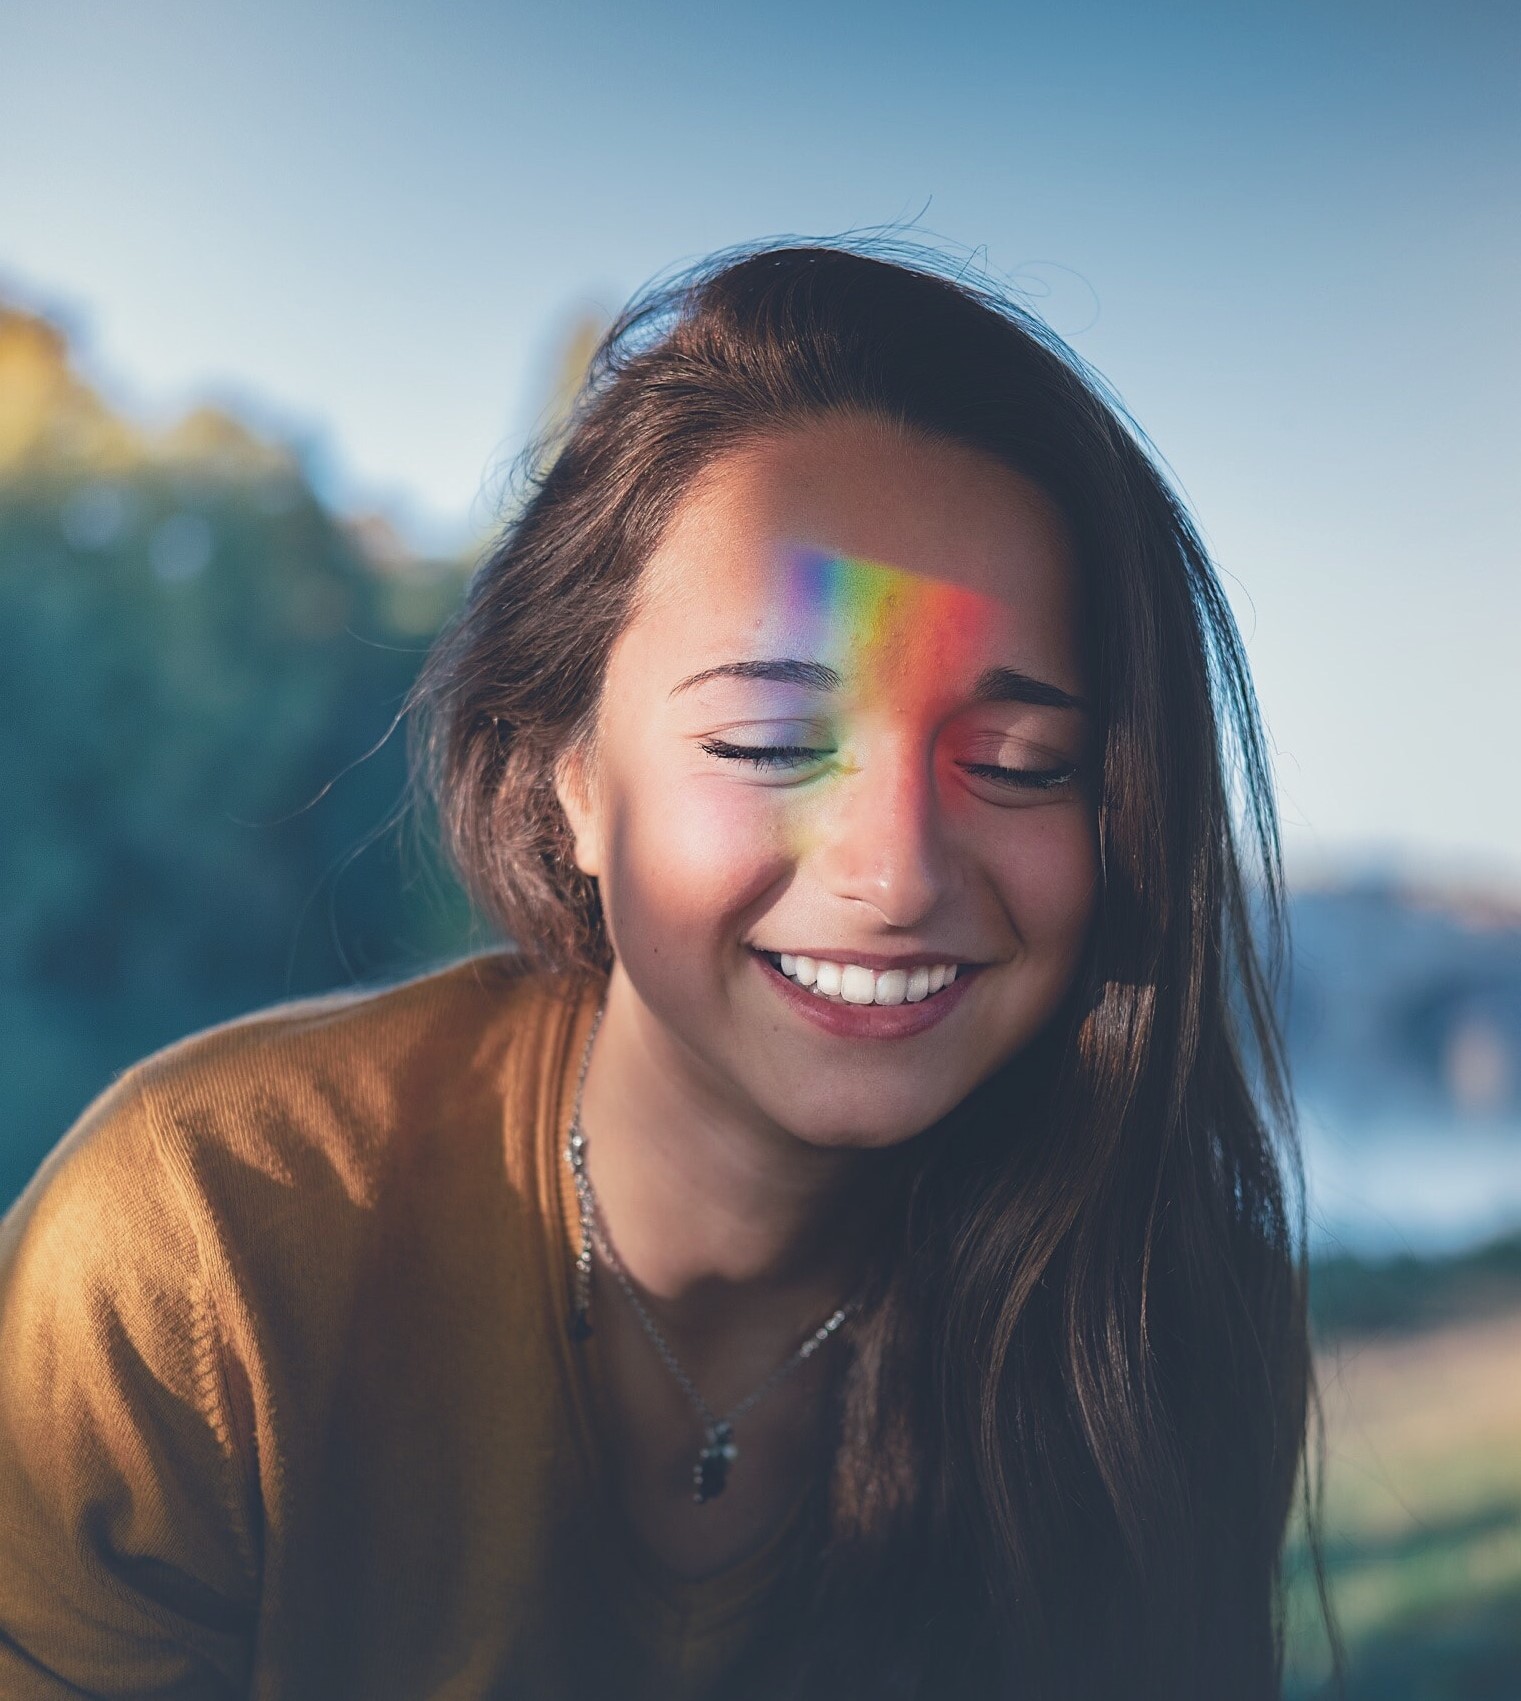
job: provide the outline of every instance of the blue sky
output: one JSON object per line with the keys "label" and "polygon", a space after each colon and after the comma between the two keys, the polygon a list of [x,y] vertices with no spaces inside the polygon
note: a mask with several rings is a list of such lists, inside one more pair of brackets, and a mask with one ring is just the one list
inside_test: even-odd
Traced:
{"label": "blue sky", "polygon": [[489,523],[493,484],[542,400],[556,349],[579,312],[612,309],[652,274],[722,245],[789,232],[818,237],[895,222],[978,260],[1018,289],[1111,381],[1173,469],[1226,573],[1276,747],[1287,842],[1295,865],[1374,856],[1521,879],[1517,428],[1521,11],[1494,3],[988,6],[623,4],[262,0],[50,0],[0,17],[0,292],[61,312],[83,333],[90,371],[136,407],[169,410],[196,396],[235,397],[315,445],[336,498],[390,504],[422,538],[462,538]]}

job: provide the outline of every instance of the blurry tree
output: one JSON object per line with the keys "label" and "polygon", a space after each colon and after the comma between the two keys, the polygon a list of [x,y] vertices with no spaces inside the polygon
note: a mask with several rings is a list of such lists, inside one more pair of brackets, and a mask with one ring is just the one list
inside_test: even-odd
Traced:
{"label": "blurry tree", "polygon": [[417,970],[470,944],[469,912],[416,833],[391,822],[405,786],[405,727],[391,727],[431,635],[459,597],[460,566],[412,562],[371,523],[345,526],[320,505],[291,452],[204,408],[155,436],[114,415],[70,370],[64,339],[45,321],[0,309],[0,619],[8,663],[0,673],[0,1115],[0,1209],[76,1114],[125,1065],[193,1030],[288,996]]}

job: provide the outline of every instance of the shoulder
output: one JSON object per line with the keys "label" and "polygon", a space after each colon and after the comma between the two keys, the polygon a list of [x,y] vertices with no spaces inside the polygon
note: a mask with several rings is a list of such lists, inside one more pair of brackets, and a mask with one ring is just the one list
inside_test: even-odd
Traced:
{"label": "shoulder", "polygon": [[[185,1277],[194,1263],[194,1247],[186,1226],[176,1213],[163,1210],[161,1159],[138,1080],[129,1072],[93,1102],[51,1153],[0,1223],[0,1355],[13,1364],[27,1356],[10,1332],[21,1328],[32,1346],[52,1328],[72,1327],[87,1335],[103,1318],[102,1293],[114,1289],[119,1303],[144,1321],[176,1311],[176,1301],[189,1290]],[[158,1253],[150,1266],[135,1255],[149,1237],[149,1231]]]}
{"label": "shoulder", "polygon": [[191,1036],[136,1064],[95,1100],[61,1139],[0,1223],[0,1360],[36,1379],[98,1380],[102,1392],[120,1380],[118,1357],[141,1369],[146,1384],[205,1404],[212,1356],[231,1354],[252,1363],[276,1349],[313,1365],[328,1351],[360,1291],[377,1245],[395,1241],[397,1223],[502,1183],[505,1135],[537,1124],[585,989],[531,971],[514,955],[476,956],[397,984],[284,1003]]}
{"label": "shoulder", "polygon": [[456,1074],[465,1059],[475,1069],[531,1051],[539,1030],[570,990],[562,981],[532,972],[518,957],[505,952],[471,957],[399,982],[350,989],[277,1004],[194,1034],[152,1055],[128,1072],[150,1106],[179,1115],[195,1107],[248,1110],[261,1103],[314,1104],[321,1097],[333,1108],[379,1108],[424,1077]]}
{"label": "shoulder", "polygon": [[40,1292],[85,1265],[110,1282],[145,1284],[144,1306],[153,1311],[151,1288],[182,1289],[186,1272],[196,1266],[219,1286],[236,1273],[224,1266],[240,1249],[257,1266],[310,1260],[320,1246],[334,1259],[419,1144],[439,1141],[446,1157],[464,1162],[474,1142],[500,1141],[504,1117],[532,1122],[543,1076],[569,1027],[579,994],[571,982],[532,972],[510,952],[467,958],[399,983],[286,1002],[190,1036],[136,1064],[95,1100],[57,1145],[0,1224],[0,1286],[16,1280],[20,1265],[41,1276]]}
{"label": "shoulder", "polygon": [[[449,1225],[436,1241],[448,1250],[504,1183],[504,1132],[538,1127],[549,1110],[587,989],[532,973],[510,955],[475,957],[399,984],[282,1004],[190,1037],[137,1064],[95,1100],[55,1147],[0,1226],[0,1524],[18,1537],[0,1545],[0,1598],[14,1599],[37,1646],[63,1647],[52,1583],[68,1588],[103,1645],[160,1648],[167,1610],[113,1570],[120,1554],[144,1555],[133,1577],[184,1579],[184,1600],[213,1602],[218,1624],[241,1623],[257,1604],[263,1472],[285,1473],[322,1454],[314,1447],[360,1320],[371,1330],[390,1326],[376,1290],[377,1275],[401,1293],[430,1279],[416,1223]],[[187,1622],[186,1642],[211,1632]]]}
{"label": "shoulder", "polygon": [[475,956],[400,982],[282,1003],[192,1036],[144,1060],[129,1075],[171,1163],[220,1157],[289,1185],[308,1179],[313,1165],[332,1170],[360,1201],[375,1181],[391,1143],[446,1110],[458,1116],[476,1099],[509,1097],[522,1080],[533,1075],[575,995],[569,982],[533,972],[514,954],[503,952]]}

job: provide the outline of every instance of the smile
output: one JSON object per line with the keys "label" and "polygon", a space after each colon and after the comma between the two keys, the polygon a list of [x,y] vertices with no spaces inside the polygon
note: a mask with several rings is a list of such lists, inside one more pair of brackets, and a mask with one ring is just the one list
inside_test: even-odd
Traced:
{"label": "smile", "polygon": [[762,952],[767,959],[795,984],[809,989],[817,996],[860,1006],[919,1003],[955,981],[959,966],[956,962],[876,969],[857,963],[784,952]]}
{"label": "smile", "polygon": [[[881,1041],[911,1038],[943,1023],[975,984],[983,965],[971,963],[913,964],[876,970],[862,964],[750,947],[750,955],[768,984],[795,1015],[835,1038]],[[802,979],[812,970],[811,983]]]}

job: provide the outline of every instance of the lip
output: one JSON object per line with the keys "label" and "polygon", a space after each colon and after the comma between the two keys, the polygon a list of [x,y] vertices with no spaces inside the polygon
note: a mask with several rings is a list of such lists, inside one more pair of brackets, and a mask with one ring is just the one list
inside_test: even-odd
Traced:
{"label": "lip", "polygon": [[[822,997],[794,983],[754,947],[749,953],[775,992],[801,1016],[835,1037],[865,1039],[898,1039],[911,1037],[938,1025],[958,1006],[968,987],[974,982],[982,965],[959,966],[956,980],[939,992],[915,1004],[883,1005],[856,1005]],[[888,960],[883,966],[902,966],[913,959]],[[852,959],[864,967],[874,966],[870,960]]]}

